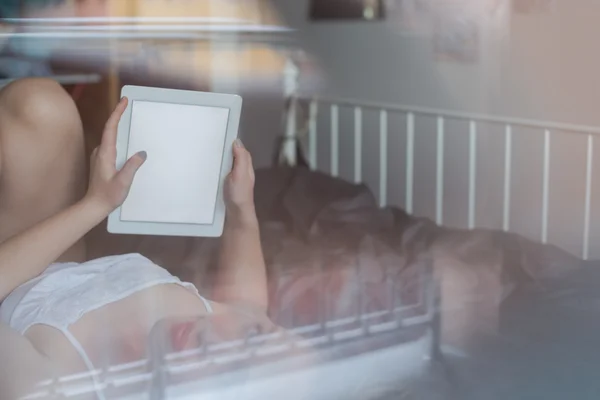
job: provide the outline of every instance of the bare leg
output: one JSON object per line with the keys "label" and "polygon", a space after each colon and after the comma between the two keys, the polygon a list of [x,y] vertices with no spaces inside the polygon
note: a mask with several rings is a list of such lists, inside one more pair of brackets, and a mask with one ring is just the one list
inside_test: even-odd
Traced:
{"label": "bare leg", "polygon": [[[13,83],[0,90],[0,222],[0,242],[47,218],[73,203],[81,196],[85,187],[86,168],[82,127],[75,105],[67,93],[55,82],[45,79],[24,79]],[[27,393],[41,380],[51,378],[61,373],[27,339],[0,323],[0,357],[3,361],[0,370],[0,399],[14,399]],[[85,256],[83,243],[71,249],[63,256],[74,261]]]}
{"label": "bare leg", "polygon": [[[75,104],[66,91],[57,83],[48,79],[35,78],[16,81],[0,90],[0,221],[0,242],[24,230],[58,212],[77,201],[84,194],[87,172],[82,124]],[[85,259],[85,249],[83,241],[67,252],[61,259],[72,261]]]}

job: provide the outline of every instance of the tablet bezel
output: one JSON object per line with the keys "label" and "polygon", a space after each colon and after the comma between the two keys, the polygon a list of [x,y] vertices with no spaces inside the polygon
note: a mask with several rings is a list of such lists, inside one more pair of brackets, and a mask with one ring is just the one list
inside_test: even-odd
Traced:
{"label": "tablet bezel", "polygon": [[[108,217],[107,229],[109,233],[118,234],[200,237],[220,237],[223,232],[226,211],[223,195],[223,188],[225,180],[233,164],[232,146],[238,135],[239,124],[242,106],[242,98],[237,95],[212,93],[126,85],[122,89],[121,95],[128,98],[128,105],[118,125],[116,166],[119,170],[126,161],[129,140],[132,109],[134,101],[142,101],[225,108],[229,109],[227,128],[220,171],[214,218],[212,224],[195,224],[144,222],[121,221],[121,206],[114,210]],[[150,153],[147,157],[153,157]]]}

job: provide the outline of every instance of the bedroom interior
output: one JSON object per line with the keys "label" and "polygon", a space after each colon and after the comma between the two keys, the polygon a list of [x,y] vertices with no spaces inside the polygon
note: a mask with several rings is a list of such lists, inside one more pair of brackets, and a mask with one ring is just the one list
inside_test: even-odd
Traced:
{"label": "bedroom interior", "polygon": [[[269,281],[270,319],[299,337],[293,346],[260,350],[261,335],[250,335],[242,342],[208,345],[184,354],[170,353],[159,342],[145,358],[126,365],[108,365],[97,371],[113,399],[253,398],[343,399],[598,399],[600,388],[595,372],[600,365],[596,341],[600,328],[600,222],[600,139],[598,64],[600,60],[589,47],[597,33],[600,4],[592,0],[577,0],[577,5],[556,0],[243,0],[64,0],[1,8],[0,71],[3,83],[26,76],[55,76],[75,98],[84,126],[88,153],[98,145],[103,125],[117,100],[121,85],[132,84],[240,94],[244,99],[240,136],[252,154],[256,168],[255,201]],[[109,235],[102,224],[90,234],[92,257],[139,252],[210,294],[219,239]],[[35,398],[82,399],[93,391],[73,375],[42,384]],[[308,367],[293,351],[309,346],[318,350],[321,359]]]}

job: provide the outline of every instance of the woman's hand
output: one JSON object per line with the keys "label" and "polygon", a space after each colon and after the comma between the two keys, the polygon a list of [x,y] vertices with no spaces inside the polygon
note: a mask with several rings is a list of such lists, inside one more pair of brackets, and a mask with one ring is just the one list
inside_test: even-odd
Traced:
{"label": "woman's hand", "polygon": [[239,139],[234,142],[233,151],[234,161],[232,170],[226,180],[224,191],[228,214],[230,218],[239,219],[255,219],[254,196],[254,189],[255,177],[254,170],[250,153],[246,150],[241,141]]}
{"label": "woman's hand", "polygon": [[125,200],[128,194],[136,173],[146,159],[146,152],[141,152],[137,153],[127,161],[121,170],[116,170],[116,145],[118,125],[119,121],[125,110],[128,102],[127,98],[123,98],[118,104],[105,125],[100,146],[95,149],[91,155],[90,176],[88,190],[86,198],[101,206],[107,213],[111,212],[122,204]]}

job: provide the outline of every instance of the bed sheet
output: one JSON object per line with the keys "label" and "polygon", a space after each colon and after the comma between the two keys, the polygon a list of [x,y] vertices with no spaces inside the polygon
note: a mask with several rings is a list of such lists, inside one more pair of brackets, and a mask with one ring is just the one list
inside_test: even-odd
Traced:
{"label": "bed sheet", "polygon": [[[276,321],[285,325],[311,323],[323,318],[341,318],[354,315],[359,311],[390,308],[392,300],[391,288],[402,287],[400,298],[394,300],[407,304],[418,301],[420,265],[431,263],[442,286],[443,309],[448,313],[446,328],[452,332],[458,326],[472,326],[490,330],[498,329],[503,302],[523,288],[552,287],[553,283],[585,266],[583,262],[555,247],[536,243],[519,236],[496,231],[460,231],[437,226],[428,219],[411,217],[401,209],[391,207],[380,210],[372,193],[363,185],[357,185],[317,172],[302,168],[266,168],[256,172],[255,204],[261,227],[264,253],[268,268],[271,314]],[[205,293],[209,293],[217,260],[218,240],[210,239],[108,235],[102,227],[92,233],[91,256],[131,252],[140,252],[185,280],[193,282]],[[327,301],[326,311],[322,306]]]}
{"label": "bed sheet", "polygon": [[[519,398],[544,386],[544,394],[555,393],[560,399],[565,387],[592,394],[578,398],[598,398],[600,388],[591,373],[600,365],[600,352],[594,344],[600,334],[600,324],[588,322],[600,320],[600,263],[585,262],[553,246],[539,244],[517,235],[487,230],[462,231],[440,227],[428,219],[416,218],[397,208],[380,209],[372,193],[365,187],[301,168],[268,168],[256,172],[256,206],[261,228],[264,253],[268,268],[271,315],[275,322],[287,327],[307,325],[322,321],[355,316],[359,311],[388,309],[394,304],[413,304],[418,302],[423,288],[422,265],[431,265],[441,288],[442,342],[456,351],[451,356],[457,378],[470,394],[460,398]],[[106,236],[101,228],[91,255],[137,251],[149,257],[183,279],[194,282],[203,293],[210,293],[219,240],[147,237]],[[402,288],[392,296],[391,286]],[[561,377],[570,377],[566,384]]]}

